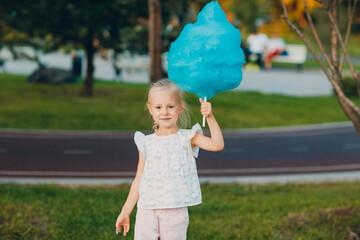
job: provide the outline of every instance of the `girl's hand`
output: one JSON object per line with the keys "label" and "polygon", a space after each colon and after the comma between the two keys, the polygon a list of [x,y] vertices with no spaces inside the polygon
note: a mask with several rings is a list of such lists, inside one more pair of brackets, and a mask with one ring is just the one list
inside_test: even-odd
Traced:
{"label": "girl's hand", "polygon": [[204,99],[199,98],[199,100],[201,104],[201,114],[205,116],[207,118],[211,117],[213,115],[212,112],[212,106],[210,102],[206,102],[202,100]]}
{"label": "girl's hand", "polygon": [[120,213],[117,219],[116,224],[116,234],[122,233],[121,232],[121,231],[124,226],[123,234],[125,237],[128,232],[130,228],[129,215],[127,215]]}

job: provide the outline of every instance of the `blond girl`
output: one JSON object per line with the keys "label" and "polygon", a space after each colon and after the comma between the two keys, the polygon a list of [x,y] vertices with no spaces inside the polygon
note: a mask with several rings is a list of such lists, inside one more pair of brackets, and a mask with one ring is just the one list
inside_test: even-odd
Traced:
{"label": "blond girl", "polygon": [[154,133],[147,135],[137,131],[134,137],[135,142],[139,151],[139,161],[136,176],[131,186],[128,197],[116,221],[116,233],[123,231],[124,236],[128,233],[130,226],[129,216],[137,202],[137,210],[135,226],[135,240],[153,240],[186,239],[186,235],[189,219],[187,207],[197,205],[202,202],[200,186],[197,172],[195,159],[198,155],[199,148],[211,151],[221,151],[224,147],[224,142],[221,130],[212,112],[211,102],[204,102],[200,97],[201,113],[206,117],[211,137],[204,136],[200,124],[196,124],[190,129],[181,129],[182,125],[188,121],[187,109],[183,98],[183,94],[174,82],[167,80],[155,82],[150,88],[146,105],[154,121]]}

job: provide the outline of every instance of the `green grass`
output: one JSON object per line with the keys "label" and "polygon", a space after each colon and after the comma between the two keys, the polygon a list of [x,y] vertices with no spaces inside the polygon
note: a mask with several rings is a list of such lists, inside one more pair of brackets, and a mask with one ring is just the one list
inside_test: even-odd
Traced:
{"label": "green grass", "polygon": [[[307,70],[322,70],[318,62],[314,59],[307,59],[305,63],[302,64],[301,68]],[[277,62],[273,62],[272,64],[273,68],[281,68],[296,69],[296,64],[290,63]],[[345,63],[343,69],[343,70],[348,71],[350,71],[350,69],[347,63]],[[356,71],[359,71],[360,69],[360,65],[355,65],[353,66]],[[326,64],[325,64],[326,66],[328,65]]]}
{"label": "green grass", "polygon": [[[360,35],[352,35],[347,46],[347,50],[350,57],[351,56],[359,58],[360,56],[360,49],[359,45]],[[302,64],[303,69],[315,69],[322,70],[319,64],[316,60],[317,59],[313,58],[309,59],[309,56],[313,56],[310,50],[308,48],[308,58],[304,64]],[[276,68],[285,68],[296,69],[296,65],[291,63],[281,63],[273,62],[273,67]],[[288,44],[296,44],[305,45],[305,43],[297,36],[293,37],[295,38],[286,38],[285,41]],[[308,38],[315,51],[320,58],[323,59],[323,57],[319,47],[317,45],[316,40],[311,37],[312,38]],[[350,69],[346,60],[347,59],[344,59],[344,63],[343,70],[348,71],[350,71]],[[357,63],[352,62],[353,66],[356,71],[360,71],[360,65]],[[323,60],[323,63],[327,66],[326,62],[327,61]],[[340,56],[341,56],[342,52],[341,50],[340,52]],[[330,52],[327,53],[330,55]]]}
{"label": "green grass", "polygon": [[[360,49],[359,44],[360,38],[360,34],[356,35],[351,34],[350,37],[348,44],[346,47],[347,51],[350,56],[359,57],[360,57]],[[285,39],[286,44],[297,44],[306,45],[303,41],[299,36],[295,35],[294,37],[289,37]],[[321,53],[320,49],[317,44],[311,33],[311,36],[307,36],[307,39],[313,47],[318,54],[321,55]],[[329,51],[325,45],[323,47],[328,51]],[[342,52],[340,46],[340,57]],[[310,50],[308,50],[308,54],[311,54]]]}
{"label": "green grass", "polygon": [[[97,80],[94,85],[94,96],[90,98],[81,96],[82,83],[67,85],[34,84],[26,82],[26,77],[13,75],[0,74],[0,128],[41,129],[74,130],[138,130],[151,129],[152,122],[145,108],[145,104],[147,96],[147,84],[134,84],[109,82]],[[347,121],[346,117],[342,111],[335,97],[294,97],[278,95],[269,95],[253,92],[239,92],[232,91],[218,94],[211,101],[213,105],[213,111],[222,129],[282,126]],[[187,94],[187,100],[192,116],[192,124],[202,121],[199,102],[195,95]],[[360,105],[359,100],[355,99],[356,104]]]}
{"label": "green grass", "polygon": [[[315,70],[322,70],[321,67],[318,62],[314,59],[307,59],[302,65],[302,69]],[[274,68],[281,68],[296,69],[297,65],[292,63],[274,62],[272,64],[273,69]],[[348,71],[350,71],[350,69],[348,65],[345,60],[343,70]],[[353,65],[355,71],[360,71],[360,65]],[[325,66],[327,66],[327,65],[324,61]]]}
{"label": "green grass", "polygon": [[[336,184],[274,185],[257,186],[253,185],[214,185],[202,184],[203,204],[189,208],[190,220],[188,235],[188,240],[209,239],[223,240],[238,239],[323,239],[330,240],[347,239],[348,229],[359,235],[360,209],[360,183],[346,184]],[[129,189],[129,185],[90,187],[64,187],[49,185],[0,185],[0,239],[97,239],[125,239],[115,234],[115,222],[120,210],[126,199]],[[126,239],[133,239],[134,219],[136,209],[131,216],[131,229]]]}

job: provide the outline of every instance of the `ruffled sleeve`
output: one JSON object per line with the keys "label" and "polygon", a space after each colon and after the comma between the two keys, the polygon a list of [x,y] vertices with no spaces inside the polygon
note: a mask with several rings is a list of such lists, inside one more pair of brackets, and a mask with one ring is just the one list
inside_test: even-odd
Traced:
{"label": "ruffled sleeve", "polygon": [[145,161],[146,156],[145,139],[145,135],[142,133],[138,131],[136,131],[134,136],[134,140],[136,145],[138,149],[141,153]]}
{"label": "ruffled sleeve", "polygon": [[199,123],[195,124],[189,131],[187,137],[189,141],[190,139],[189,143],[190,151],[192,152],[193,156],[197,158],[198,156],[199,151],[199,147],[195,146],[194,150],[192,150],[191,141],[191,139],[195,136],[196,132],[198,132],[202,134],[203,134],[202,128],[201,127]]}

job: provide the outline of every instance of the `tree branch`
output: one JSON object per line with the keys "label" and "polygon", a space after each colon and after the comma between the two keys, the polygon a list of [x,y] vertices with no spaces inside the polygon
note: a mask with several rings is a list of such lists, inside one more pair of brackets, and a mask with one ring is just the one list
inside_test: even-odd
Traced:
{"label": "tree branch", "polygon": [[331,78],[331,77],[326,67],[319,57],[316,53],[312,46],[304,36],[300,30],[288,19],[287,10],[287,9],[283,0],[280,0],[283,8],[284,14],[282,17],[291,28],[297,33],[307,46],[310,50],[313,55],[318,62],[329,80],[332,84],[334,86],[338,84]]}
{"label": "tree branch", "polygon": [[[334,93],[342,108],[347,117],[352,121],[354,126],[360,136],[360,108],[348,98],[346,96],[342,88],[335,79],[342,76],[338,76],[338,72],[331,77],[330,73],[323,62],[315,52],[311,44],[307,40],[304,36],[302,32],[288,19],[287,10],[283,0],[280,0],[283,8],[284,14],[282,17],[291,28],[297,33],[307,46],[310,50],[320,65],[334,89]],[[334,31],[336,28],[335,34],[335,38],[340,41],[339,37],[339,33],[337,25],[333,26]],[[326,4],[319,0],[314,0],[321,3]],[[345,44],[341,41],[343,49]],[[358,83],[358,88],[360,92],[360,86]],[[328,8],[323,5],[324,9]],[[327,12],[330,10],[326,10]],[[335,64],[334,67],[335,69]]]}
{"label": "tree branch", "polygon": [[328,11],[326,12],[330,11],[329,6],[330,5],[326,4],[328,3],[323,1],[319,1],[317,2],[321,3],[322,7],[326,10],[324,11]]}
{"label": "tree branch", "polygon": [[307,6],[307,0],[304,0],[304,5],[306,16],[310,25],[310,27],[312,31],[318,45],[321,51],[321,52],[325,59],[327,63],[330,68],[333,75],[335,74],[335,70],[334,66],[331,62],[323,47],[323,45],[320,40],[317,32],[314,26],[309,10]]}
{"label": "tree branch", "polygon": [[[345,46],[347,46],[351,30],[351,27],[355,11],[358,0],[355,0],[354,3],[352,10],[351,12],[350,8],[351,10],[351,0],[349,0],[348,3],[348,14],[349,18],[348,23],[346,34],[345,41]],[[340,63],[339,69],[341,73],[342,69],[344,58],[344,52],[342,52]]]}
{"label": "tree branch", "polygon": [[357,75],[350,60],[348,53],[345,46],[344,42],[340,33],[339,30],[338,26],[332,15],[329,10],[326,4],[324,5],[323,3],[323,7],[326,11],[330,20],[333,25],[340,43],[341,46],[344,54],[349,66],[353,76],[357,83],[360,84],[360,79],[358,79]]}

